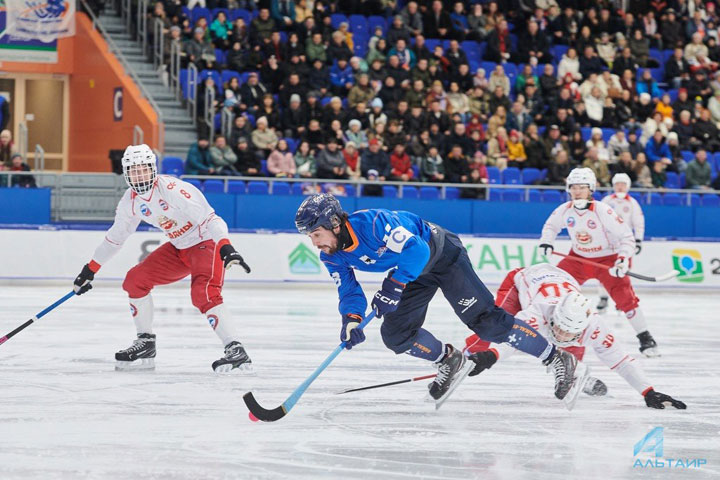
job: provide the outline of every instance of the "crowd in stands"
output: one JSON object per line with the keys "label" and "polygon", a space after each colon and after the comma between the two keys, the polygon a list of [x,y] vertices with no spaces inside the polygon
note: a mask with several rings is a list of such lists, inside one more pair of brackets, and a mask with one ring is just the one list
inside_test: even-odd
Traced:
{"label": "crowd in stands", "polygon": [[235,119],[228,138],[202,131],[188,154],[185,170],[188,174],[395,180],[487,184],[489,167],[537,168],[545,172],[538,182],[561,186],[571,168],[581,165],[594,169],[600,186],[608,186],[614,173],[627,173],[637,187],[663,187],[669,172],[684,174],[687,188],[720,188],[713,163],[720,148],[720,48],[718,44],[719,1],[671,0],[515,0],[504,1],[378,0],[189,0],[168,0],[154,4],[149,16],[161,19],[166,28],[166,52],[171,42],[181,42],[185,67],[192,62],[203,74],[198,99],[209,89],[216,91],[213,114],[230,111]]}
{"label": "crowd in stands", "polygon": [[[5,129],[0,132],[0,172],[27,172],[31,171],[30,167],[25,162],[22,156],[17,150],[12,140],[12,134],[10,130]],[[30,188],[36,188],[36,183],[34,177],[30,175],[11,175],[9,186],[13,187]],[[8,186],[7,180],[0,176],[0,187]]]}

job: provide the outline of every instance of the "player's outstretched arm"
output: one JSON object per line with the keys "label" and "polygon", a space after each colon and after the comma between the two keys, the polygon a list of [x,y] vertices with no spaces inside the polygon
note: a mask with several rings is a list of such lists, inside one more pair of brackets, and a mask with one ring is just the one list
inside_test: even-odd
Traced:
{"label": "player's outstretched arm", "polygon": [[226,270],[230,268],[234,265],[238,265],[242,267],[248,274],[251,273],[251,269],[244,260],[243,258],[235,249],[230,243],[229,240],[225,240],[220,249],[220,256],[224,264],[224,267]]}

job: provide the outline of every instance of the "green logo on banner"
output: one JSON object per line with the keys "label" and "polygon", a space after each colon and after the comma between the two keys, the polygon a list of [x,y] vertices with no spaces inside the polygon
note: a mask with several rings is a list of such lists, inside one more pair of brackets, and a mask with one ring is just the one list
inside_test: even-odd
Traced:
{"label": "green logo on banner", "polygon": [[296,274],[316,274],[321,272],[321,263],[317,255],[307,246],[301,243],[288,256],[290,272]]}
{"label": "green logo on banner", "polygon": [[698,283],[703,281],[704,277],[703,269],[700,252],[694,249],[673,249],[672,254],[673,268],[681,273],[677,276],[677,281],[692,283]]}

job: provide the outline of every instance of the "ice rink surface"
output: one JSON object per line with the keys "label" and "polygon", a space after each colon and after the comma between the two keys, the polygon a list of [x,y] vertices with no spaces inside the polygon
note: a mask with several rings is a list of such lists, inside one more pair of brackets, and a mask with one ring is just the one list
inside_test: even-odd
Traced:
{"label": "ice rink surface", "polygon": [[[116,285],[100,285],[86,295],[72,299],[0,347],[0,479],[298,479],[521,479],[720,478],[720,336],[716,327],[720,314],[720,294],[706,293],[640,291],[641,302],[663,357],[639,360],[658,390],[687,402],[688,411],[647,409],[641,397],[588,351],[585,360],[610,389],[607,398],[581,397],[572,413],[552,396],[553,379],[536,360],[519,354],[462,384],[439,412],[425,401],[427,381],[344,395],[333,395],[340,390],[434,373],[431,365],[405,355],[396,356],[382,346],[377,319],[368,326],[366,343],[340,355],[310,388],[287,417],[273,424],[251,423],[241,396],[250,389],[265,408],[276,408],[340,342],[335,293],[332,288],[298,288],[278,284],[261,288],[232,285],[225,289],[226,302],[238,323],[258,376],[216,376],[209,365],[222,354],[221,345],[205,320],[190,304],[188,286],[157,288],[154,293],[158,352],[155,372],[115,373],[113,352],[130,344],[135,335],[124,292]],[[0,336],[8,332],[70,290],[61,285],[3,286],[0,295]],[[664,459],[706,459],[701,468],[633,467],[636,459],[656,458],[647,452],[634,458],[633,446],[657,425],[664,428]],[[426,327],[442,340],[461,346],[468,331],[440,295],[431,304]],[[612,313],[605,317],[629,352],[637,356],[637,342],[629,323]]]}

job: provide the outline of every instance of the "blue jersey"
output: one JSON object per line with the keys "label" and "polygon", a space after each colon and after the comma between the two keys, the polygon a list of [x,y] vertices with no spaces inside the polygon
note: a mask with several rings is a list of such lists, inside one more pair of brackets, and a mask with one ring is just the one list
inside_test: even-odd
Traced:
{"label": "blue jersey", "polygon": [[347,227],[353,242],[351,246],[344,250],[338,250],[335,254],[329,255],[321,252],[320,256],[338,288],[340,301],[339,308],[341,314],[354,314],[363,315],[367,307],[367,301],[352,269],[373,272],[385,272],[392,269],[397,269],[393,275],[394,280],[406,284],[416,279],[424,269],[430,257],[431,228],[419,217],[409,212],[379,209],[356,211],[348,217]]}

